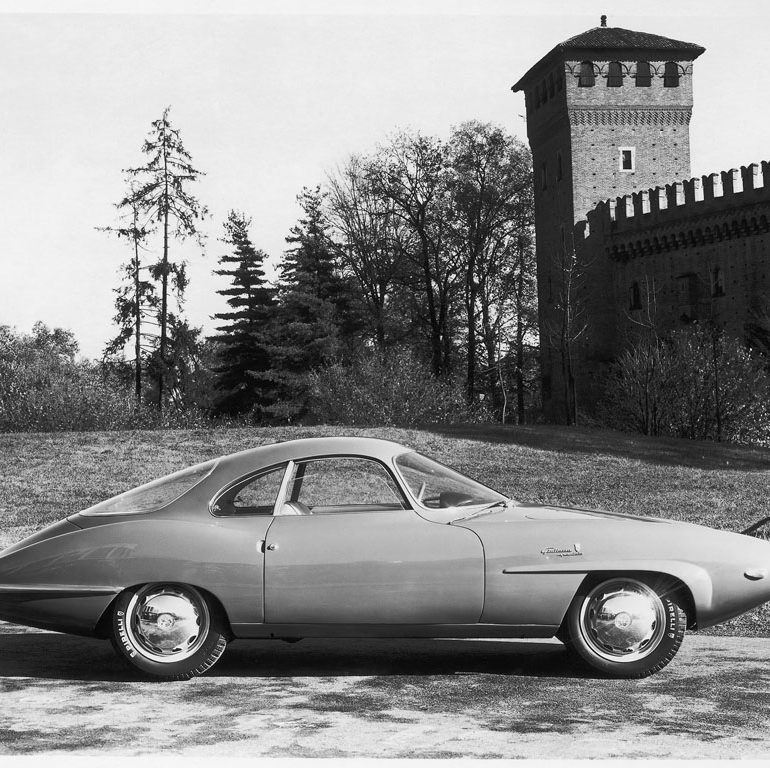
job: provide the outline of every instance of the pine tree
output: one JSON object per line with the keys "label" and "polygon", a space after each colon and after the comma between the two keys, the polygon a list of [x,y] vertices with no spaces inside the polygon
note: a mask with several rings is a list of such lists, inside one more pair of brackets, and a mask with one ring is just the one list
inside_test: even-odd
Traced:
{"label": "pine tree", "polygon": [[226,297],[231,311],[215,314],[214,318],[224,322],[215,329],[221,333],[212,338],[218,345],[219,363],[215,369],[216,376],[214,384],[217,394],[213,409],[215,415],[234,415],[252,412],[259,419],[265,406],[271,402],[271,382],[264,374],[270,367],[269,341],[268,336],[275,309],[275,289],[268,286],[263,268],[265,253],[254,248],[248,233],[252,220],[241,213],[231,210],[224,224],[224,236],[221,241],[232,247],[232,252],[219,257],[220,268],[214,273],[231,279],[230,287],[216,292]]}
{"label": "pine tree", "polygon": [[345,346],[351,345],[361,325],[350,284],[338,272],[328,233],[329,226],[323,208],[324,196],[318,187],[312,190],[305,188],[297,199],[304,214],[285,240],[292,246],[287,252],[281,270],[278,321],[274,327],[272,380],[276,383],[278,403],[270,409],[275,416],[290,419],[305,413],[307,405],[308,375],[313,369],[330,362],[340,356]]}
{"label": "pine tree", "polygon": [[158,406],[162,407],[164,401],[165,381],[170,372],[169,335],[170,316],[169,301],[169,282],[177,297],[177,303],[181,304],[187,283],[184,261],[173,261],[170,257],[170,239],[183,240],[192,236],[202,248],[203,236],[198,230],[198,222],[206,216],[207,210],[186,188],[204,173],[192,167],[191,156],[183,145],[179,131],[172,126],[169,119],[170,107],[166,107],[161,118],[155,121],[141,151],[149,158],[145,165],[125,171],[138,182],[118,207],[135,207],[149,219],[157,221],[162,233],[162,254],[160,260],[151,267],[151,277],[160,283],[160,306],[158,312],[159,337],[158,348],[159,361],[157,387]]}
{"label": "pine tree", "polygon": [[131,259],[121,266],[124,276],[123,284],[115,290],[116,296],[114,321],[118,327],[118,334],[105,346],[105,359],[121,355],[125,346],[132,340],[134,348],[134,390],[137,401],[141,403],[143,388],[143,372],[146,366],[146,361],[153,348],[152,344],[153,334],[146,331],[145,324],[153,324],[149,317],[154,315],[158,307],[158,299],[153,282],[143,277],[142,272],[147,269],[143,264],[142,253],[145,241],[151,231],[147,225],[141,226],[138,206],[135,202],[127,205],[130,209],[121,226],[98,228],[102,231],[114,233],[130,242],[132,253]]}

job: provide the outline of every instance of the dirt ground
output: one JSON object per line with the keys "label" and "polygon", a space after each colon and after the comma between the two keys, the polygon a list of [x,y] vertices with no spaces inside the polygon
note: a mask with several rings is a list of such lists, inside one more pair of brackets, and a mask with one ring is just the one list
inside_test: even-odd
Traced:
{"label": "dirt ground", "polygon": [[770,752],[770,639],[689,635],[675,661],[661,673],[642,681],[597,680],[570,664],[559,642],[428,640],[306,640],[293,645],[273,641],[232,643],[222,660],[207,676],[187,682],[164,683],[141,681],[120,662],[106,642],[32,630],[0,622],[0,755],[165,755],[254,757],[587,758],[766,758]]}

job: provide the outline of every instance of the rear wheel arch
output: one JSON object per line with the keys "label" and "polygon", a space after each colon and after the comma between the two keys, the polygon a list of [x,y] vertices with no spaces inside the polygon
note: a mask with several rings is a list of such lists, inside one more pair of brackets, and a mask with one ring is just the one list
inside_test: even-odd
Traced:
{"label": "rear wheel arch", "polygon": [[[124,587],[110,602],[104,609],[94,629],[94,636],[101,639],[109,639],[112,634],[112,618],[116,602],[124,593],[136,590],[156,580],[149,580]],[[234,635],[228,614],[219,598],[208,590],[195,584],[190,584],[186,582],[180,582],[195,589],[205,597],[213,613],[229,640],[234,639]]]}

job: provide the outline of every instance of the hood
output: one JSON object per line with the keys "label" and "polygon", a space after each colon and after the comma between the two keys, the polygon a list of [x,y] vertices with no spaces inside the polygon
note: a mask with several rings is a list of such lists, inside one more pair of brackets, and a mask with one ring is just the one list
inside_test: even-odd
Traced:
{"label": "hood", "polygon": [[503,508],[493,508],[463,519],[455,520],[459,525],[470,519],[480,522],[507,522],[520,521],[524,519],[549,521],[562,520],[574,520],[596,518],[612,519],[620,521],[640,521],[654,523],[675,524],[676,521],[655,517],[625,514],[592,509],[531,504],[518,504]]}

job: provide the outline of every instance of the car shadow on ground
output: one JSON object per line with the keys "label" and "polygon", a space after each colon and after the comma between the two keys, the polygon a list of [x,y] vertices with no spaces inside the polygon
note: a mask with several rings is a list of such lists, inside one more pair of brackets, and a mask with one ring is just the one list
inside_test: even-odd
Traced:
{"label": "car shadow on ground", "polygon": [[648,436],[579,427],[568,428],[556,425],[509,425],[470,424],[466,425],[433,425],[429,430],[449,437],[501,444],[510,444],[543,450],[571,454],[606,454],[654,464],[691,467],[697,469],[729,469],[743,471],[770,471],[770,450],[712,442]]}
{"label": "car shadow on ground", "polygon": [[[206,675],[216,678],[388,676],[403,675],[421,677],[478,673],[525,677],[584,678],[593,676],[575,662],[557,641],[529,642],[493,640],[432,640],[306,639],[297,643],[278,641],[235,641],[230,644],[221,660]],[[92,682],[134,682],[146,680],[117,657],[108,641],[44,632],[28,632],[21,629],[18,633],[7,631],[0,635],[0,683],[19,678]]]}

